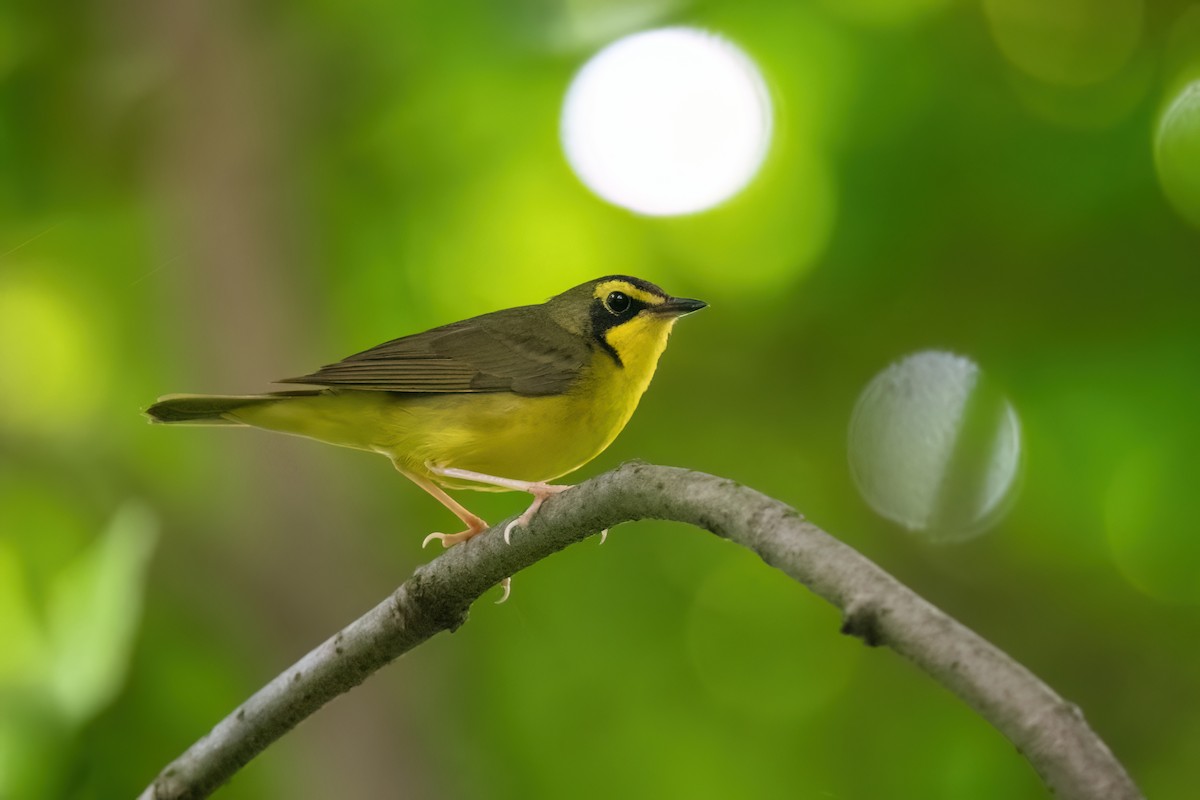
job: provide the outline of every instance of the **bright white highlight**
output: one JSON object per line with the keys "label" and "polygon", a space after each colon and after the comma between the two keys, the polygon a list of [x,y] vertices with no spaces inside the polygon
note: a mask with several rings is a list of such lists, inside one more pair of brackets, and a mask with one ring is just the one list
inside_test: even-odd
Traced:
{"label": "bright white highlight", "polygon": [[565,101],[562,119],[562,138],[568,161],[585,184],[605,200],[643,214],[659,216],[693,213],[717,205],[743,188],[756,173],[766,153],[771,133],[771,105],[762,77],[748,57],[730,43],[714,35],[691,28],[667,28],[634,34],[614,42],[592,58],[573,79]]}

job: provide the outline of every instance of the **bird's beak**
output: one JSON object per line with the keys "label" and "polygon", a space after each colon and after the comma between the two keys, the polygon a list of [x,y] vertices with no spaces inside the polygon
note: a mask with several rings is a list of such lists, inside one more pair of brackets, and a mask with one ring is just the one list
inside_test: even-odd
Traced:
{"label": "bird's beak", "polygon": [[654,313],[675,316],[681,316],[692,313],[704,308],[709,304],[703,301],[694,299],[671,297],[664,302],[650,308]]}

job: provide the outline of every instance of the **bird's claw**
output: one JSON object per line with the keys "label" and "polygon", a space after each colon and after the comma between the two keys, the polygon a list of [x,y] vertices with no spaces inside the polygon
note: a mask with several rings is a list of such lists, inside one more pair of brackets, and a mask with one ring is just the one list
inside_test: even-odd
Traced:
{"label": "bird's claw", "polygon": [[600,543],[602,546],[605,542],[609,531],[609,529],[605,528],[600,533]]}
{"label": "bird's claw", "polygon": [[504,539],[507,544],[511,544],[511,532],[518,527],[527,527],[543,503],[550,497],[570,489],[572,485],[557,485],[541,483],[542,484],[532,484],[525,490],[534,496],[534,500],[526,510],[518,517],[505,526]]}
{"label": "bird's claw", "polygon": [[545,498],[538,495],[528,509],[518,517],[507,524],[504,531],[504,539],[506,544],[511,544],[511,534],[514,529],[518,527],[527,527],[533,517]]}
{"label": "bird's claw", "polygon": [[468,530],[453,534],[447,534],[439,532],[432,533],[426,536],[422,543],[423,550],[432,540],[439,540],[444,548],[448,548],[465,541],[477,535],[480,531]]}
{"label": "bird's claw", "polygon": [[501,598],[494,604],[503,604],[509,598],[511,590],[511,577],[505,577],[499,584],[503,591]]}

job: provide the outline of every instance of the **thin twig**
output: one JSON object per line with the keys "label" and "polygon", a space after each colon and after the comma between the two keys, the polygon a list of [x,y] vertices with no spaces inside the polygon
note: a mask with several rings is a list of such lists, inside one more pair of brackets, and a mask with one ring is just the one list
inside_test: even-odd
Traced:
{"label": "thin twig", "polygon": [[634,519],[655,518],[687,522],[743,545],[843,611],[843,632],[862,638],[869,645],[891,647],[956,694],[1013,742],[1056,796],[1070,800],[1132,800],[1143,797],[1103,741],[1089,727],[1078,710],[1007,655],[905,587],[864,556],[816,527],[787,505],[726,479],[676,468],[630,462],[547,501],[527,530],[519,531],[509,547],[502,540],[503,523],[423,565],[387,599],[267,684],[165,769],[140,797],[151,800],[206,797],[270,744],[331,699],[363,681],[367,676],[440,631],[455,629],[466,621],[469,605],[500,580],[602,529]]}

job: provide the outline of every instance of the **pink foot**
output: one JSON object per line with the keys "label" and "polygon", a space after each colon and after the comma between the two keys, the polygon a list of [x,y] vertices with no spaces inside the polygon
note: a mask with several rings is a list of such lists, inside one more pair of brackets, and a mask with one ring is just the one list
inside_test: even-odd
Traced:
{"label": "pink foot", "polygon": [[427,535],[422,542],[422,548],[426,547],[432,540],[439,540],[444,548],[448,548],[472,538],[488,529],[488,524],[477,516],[475,522],[471,522],[467,530],[454,534],[448,534],[437,532]]}
{"label": "pink foot", "polygon": [[529,484],[523,489],[534,496],[534,500],[526,510],[521,515],[506,526],[504,532],[504,539],[507,544],[511,544],[510,536],[515,527],[527,527],[545,500],[573,487],[569,485],[555,485],[538,482]]}
{"label": "pink foot", "polygon": [[468,540],[477,534],[471,531],[464,531],[456,534],[449,534],[438,532],[431,533],[425,537],[422,543],[422,548],[425,548],[431,541],[436,540],[440,541],[444,549]]}

